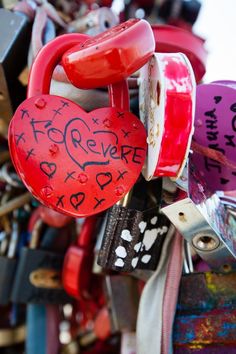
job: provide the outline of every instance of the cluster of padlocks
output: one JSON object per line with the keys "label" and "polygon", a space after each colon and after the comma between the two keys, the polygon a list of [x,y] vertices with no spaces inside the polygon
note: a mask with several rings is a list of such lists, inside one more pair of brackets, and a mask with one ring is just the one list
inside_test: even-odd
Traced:
{"label": "cluster of padlocks", "polygon": [[236,353],[236,330],[233,324],[236,317],[235,279],[236,187],[235,137],[236,127],[236,81],[203,82],[207,53],[204,47],[204,40],[193,33],[192,28],[201,6],[198,1],[98,1],[26,1],[1,4],[0,14],[1,37],[0,42],[0,254],[0,339],[1,353],[52,354],[149,354],[226,353]]}

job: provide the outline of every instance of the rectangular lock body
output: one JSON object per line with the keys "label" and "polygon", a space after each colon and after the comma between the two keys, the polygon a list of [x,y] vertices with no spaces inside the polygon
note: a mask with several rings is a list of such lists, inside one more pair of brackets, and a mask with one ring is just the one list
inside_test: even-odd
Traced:
{"label": "rectangular lock body", "polygon": [[137,280],[131,277],[127,276],[113,275],[115,276],[107,276],[105,280],[105,290],[107,301],[108,306],[111,317],[112,332],[118,332],[116,331],[126,332],[130,332],[135,331],[136,327],[137,314],[138,310],[139,298],[138,284]]}
{"label": "rectangular lock body", "polygon": [[98,263],[101,267],[113,270],[129,272],[139,269],[151,270],[155,270],[159,261],[163,242],[168,230],[170,223],[166,216],[159,213],[159,208],[162,186],[161,181],[147,183],[144,179],[135,185],[133,193],[127,206],[115,205],[109,210],[104,234],[98,258]]}
{"label": "rectangular lock body", "polygon": [[31,280],[32,273],[36,271],[41,269],[50,270],[61,272],[62,267],[64,258],[63,259],[63,255],[40,249],[30,249],[26,247],[22,247],[20,254],[20,258],[16,274],[11,297],[12,302],[21,303],[49,303],[60,304],[64,303],[71,302],[71,298],[67,295],[63,288],[48,288],[44,286],[47,285],[47,281],[44,279],[37,279],[39,286],[34,286]]}
{"label": "rectangular lock body", "polygon": [[26,65],[31,32],[31,27],[26,15],[19,13],[15,13],[5,9],[0,9],[0,30],[1,34],[0,39],[0,114],[1,124],[7,124],[11,118],[14,110],[21,102],[24,98],[24,89],[18,79],[19,74]]}
{"label": "rectangular lock body", "polygon": [[[219,202],[217,196],[214,195],[212,200],[208,199],[206,202],[196,205],[189,197],[162,208],[162,211],[170,220],[187,241],[192,245],[200,256],[204,260],[215,270],[221,270],[224,265],[230,264],[233,266],[235,259],[233,255],[233,247],[231,235],[227,235],[227,231],[230,231],[225,227],[224,218],[224,210],[222,210]],[[212,242],[208,249],[201,246],[201,240],[206,243],[206,247],[207,247],[207,241]]]}
{"label": "rectangular lock body", "polygon": [[136,266],[134,267],[133,259],[135,258],[135,245],[140,242],[140,234],[139,225],[142,220],[142,212],[137,210],[131,209],[117,205],[114,205],[109,211],[105,233],[102,243],[98,258],[98,263],[101,267],[119,271],[132,271]]}

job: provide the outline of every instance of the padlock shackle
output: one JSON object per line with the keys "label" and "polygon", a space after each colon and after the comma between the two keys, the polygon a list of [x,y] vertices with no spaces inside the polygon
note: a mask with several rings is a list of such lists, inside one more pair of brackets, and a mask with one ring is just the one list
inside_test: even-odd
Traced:
{"label": "padlock shackle", "polygon": [[35,59],[31,68],[28,83],[29,81],[27,92],[27,98],[43,94],[48,94],[50,90],[50,86],[53,72],[57,64],[59,63],[64,52],[77,44],[82,43],[90,37],[88,35],[84,34],[73,33],[59,36],[46,44],[39,52]]}
{"label": "padlock shackle", "polygon": [[93,248],[93,244],[92,239],[94,239],[94,234],[97,227],[97,222],[98,218],[97,215],[93,215],[95,216],[90,216],[85,219],[82,225],[81,230],[77,238],[77,245],[78,247],[87,249],[91,249],[91,244]]}
{"label": "padlock shackle", "polygon": [[[74,34],[68,34],[62,35],[54,39],[45,45],[40,51],[36,57],[32,66],[30,73],[28,83],[29,81],[27,92],[27,98],[35,96],[44,94],[48,94],[50,90],[50,86],[53,73],[56,66],[61,60],[62,56],[66,51],[79,44],[84,42],[90,38],[88,35],[84,34],[72,33]],[[129,109],[129,95],[127,79],[122,81],[108,86],[110,105],[113,107],[118,107],[126,111],[130,110]]]}

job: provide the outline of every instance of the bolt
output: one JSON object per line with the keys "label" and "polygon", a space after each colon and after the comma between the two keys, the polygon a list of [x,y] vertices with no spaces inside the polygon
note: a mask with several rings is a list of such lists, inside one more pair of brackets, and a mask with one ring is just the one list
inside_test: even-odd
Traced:
{"label": "bolt", "polygon": [[43,197],[50,198],[53,194],[53,188],[49,186],[46,186],[42,188],[41,192],[43,196]]}
{"label": "bolt", "polygon": [[103,122],[104,126],[108,128],[112,127],[111,126],[111,120],[107,119],[106,118]]}
{"label": "bolt", "polygon": [[84,173],[80,173],[78,176],[78,180],[81,184],[85,184],[88,180],[88,176]]}
{"label": "bolt", "polygon": [[45,108],[45,107],[47,103],[45,99],[40,97],[41,98],[37,98],[34,103],[35,105],[38,109],[42,109]]}
{"label": "bolt", "polygon": [[49,151],[52,156],[54,156],[58,153],[59,149],[58,145],[54,144],[53,144],[49,147]]}
{"label": "bolt", "polygon": [[116,186],[115,193],[116,195],[120,197],[121,196],[124,194],[124,188],[122,186],[118,186],[117,188]]}

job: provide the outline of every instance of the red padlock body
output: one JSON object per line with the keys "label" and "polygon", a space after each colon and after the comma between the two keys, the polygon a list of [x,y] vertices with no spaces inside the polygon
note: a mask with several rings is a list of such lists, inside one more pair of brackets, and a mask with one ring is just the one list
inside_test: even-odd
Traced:
{"label": "red padlock body", "polygon": [[93,258],[90,253],[82,249],[75,246],[70,246],[66,253],[64,260],[62,277],[63,281],[63,286],[67,293],[76,298],[89,298],[90,285],[91,279],[91,274],[90,274],[93,262]]}
{"label": "red padlock body", "polygon": [[193,72],[188,60],[182,53],[155,53],[151,60],[140,70],[140,94],[139,98],[140,110],[140,118],[144,122],[148,132],[148,156],[143,171],[144,176],[148,181],[154,177],[169,177],[178,178],[186,162],[193,132],[193,128],[195,101],[195,81]]}
{"label": "red padlock body", "polygon": [[[16,169],[26,186],[35,197],[46,206],[75,217],[81,217],[96,214],[112,206],[123,197],[134,185],[142,169],[146,155],[146,132],[144,126],[133,114],[113,108],[103,108],[87,113],[75,103],[58,96],[41,95],[40,98],[36,97],[30,98],[19,106],[11,122],[9,132],[9,143],[12,157]],[[27,110],[29,117],[22,119],[22,113]],[[46,105],[42,108],[37,108],[38,101]],[[54,113],[60,109],[59,119]]]}
{"label": "red padlock body", "polygon": [[80,88],[85,89],[101,87],[113,83],[118,82],[129,77],[133,73],[142,67],[148,60],[154,52],[155,46],[154,38],[151,27],[147,21],[136,19],[131,19],[106,31],[67,51],[62,58],[62,63],[66,73],[72,84]]}
{"label": "red padlock body", "polygon": [[[33,96],[24,101],[17,109],[9,127],[9,144],[12,160],[17,171],[29,191],[42,203],[48,207],[71,216],[80,217],[96,214],[108,208],[124,197],[127,192],[133,187],[140,173],[146,157],[146,131],[139,119],[128,111],[129,103],[127,84],[123,81],[118,84],[109,86],[110,100],[112,107],[97,109],[87,114],[80,106],[69,100],[59,96],[41,94],[49,91],[50,81],[55,65],[59,62],[64,49],[68,49],[69,45],[66,41],[66,35],[57,38],[46,45],[40,52],[34,62],[31,72],[28,89],[28,96]],[[81,37],[68,35],[72,44]],[[81,35],[82,43],[86,36]]]}
{"label": "red padlock body", "polygon": [[44,46],[38,54],[31,68],[28,84],[27,97],[30,97],[43,94],[48,94],[50,90],[52,75],[56,65],[60,63],[62,55],[69,49],[79,44],[83,43],[90,38],[88,35],[84,34],[73,33],[59,36],[54,39]]}
{"label": "red padlock body", "polygon": [[65,255],[63,266],[62,278],[63,280],[63,285],[68,294],[76,298],[84,299],[89,298],[89,293],[91,289],[91,276],[93,261],[94,257],[93,250],[95,238],[95,234],[97,227],[97,217],[90,217],[85,219],[82,226],[81,230],[77,238],[77,244],[69,247]]}
{"label": "red padlock body", "polygon": [[104,340],[108,338],[111,334],[111,325],[109,311],[107,307],[103,307],[98,313],[95,319],[94,324],[94,331],[98,339]]}
{"label": "red padlock body", "polygon": [[40,217],[43,221],[43,222],[49,226],[57,228],[60,228],[66,225],[70,222],[71,222],[72,218],[68,216],[58,212],[52,209],[46,207],[42,205],[42,206],[39,207],[40,213]]}
{"label": "red padlock body", "polygon": [[185,29],[173,26],[165,25],[152,25],[152,28],[155,39],[156,44],[155,51],[159,53],[176,53],[180,52],[185,54],[188,58],[192,65],[194,71],[195,77],[197,82],[200,82],[206,71],[207,52],[204,46],[204,40],[200,37]]}

